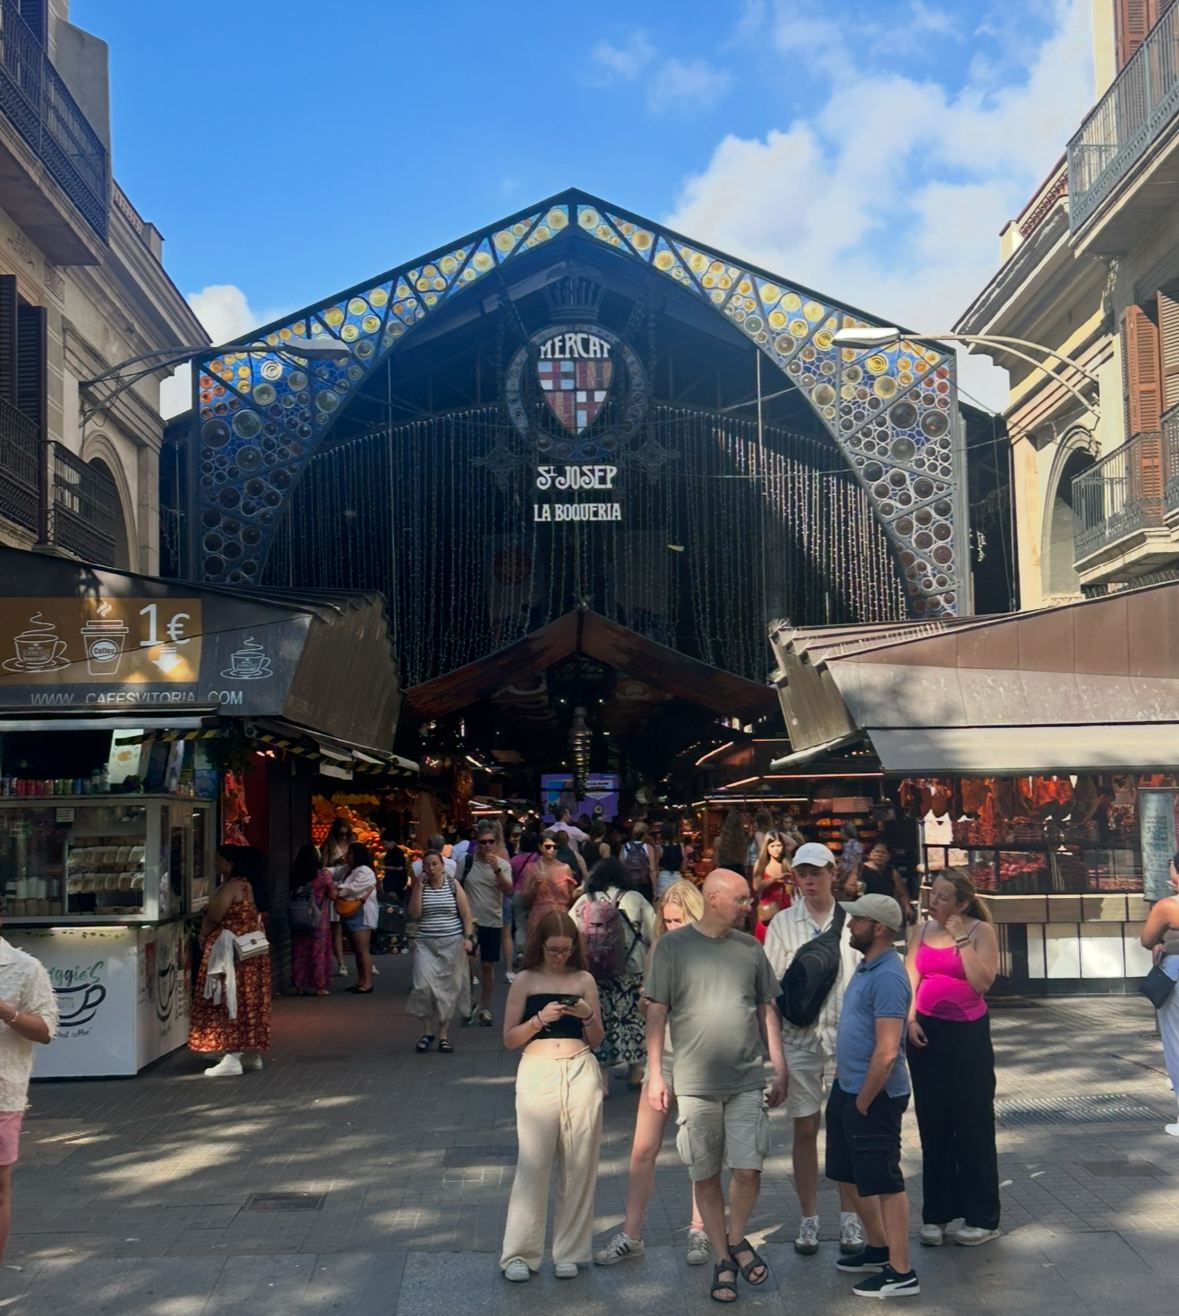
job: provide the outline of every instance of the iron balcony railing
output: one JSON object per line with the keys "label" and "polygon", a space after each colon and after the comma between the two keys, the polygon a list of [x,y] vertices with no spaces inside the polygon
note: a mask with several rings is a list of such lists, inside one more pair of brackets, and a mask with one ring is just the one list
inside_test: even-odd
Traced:
{"label": "iron balcony railing", "polygon": [[44,48],[22,17],[14,0],[0,0],[0,110],[57,181],[94,232],[106,242],[108,235],[109,173],[106,149],[49,60]]}
{"label": "iron balcony railing", "polygon": [[37,424],[9,402],[0,397],[0,514],[27,529],[37,531],[40,526],[40,509],[39,430]]}
{"label": "iron balcony railing", "polygon": [[49,442],[47,470],[49,484],[47,540],[88,561],[100,565],[114,565],[116,519],[119,513],[119,499],[116,485],[112,479],[58,443]]}
{"label": "iron balcony railing", "polygon": [[1070,141],[1068,148],[1070,227],[1074,232],[1090,217],[1167,126],[1179,108],[1179,5],[1170,5]]}
{"label": "iron balcony railing", "polygon": [[1163,493],[1163,436],[1156,432],[1137,436],[1073,479],[1072,484],[1074,527],[1075,561],[1080,562],[1107,546],[1125,539],[1137,531],[1149,527],[1162,527],[1164,518]]}

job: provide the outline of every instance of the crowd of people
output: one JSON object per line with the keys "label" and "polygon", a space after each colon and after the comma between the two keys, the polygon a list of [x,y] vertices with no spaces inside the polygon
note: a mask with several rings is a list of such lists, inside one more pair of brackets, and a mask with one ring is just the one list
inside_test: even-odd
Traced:
{"label": "crowd of people", "polygon": [[[921,1291],[909,1253],[909,1209],[901,1163],[902,1117],[913,1100],[923,1155],[923,1245],[977,1246],[998,1237],[1000,1208],[994,1121],[995,1074],[985,996],[998,970],[998,941],[966,873],[951,869],[934,875],[924,922],[883,847],[875,847],[849,871],[826,846],[774,828],[767,818],[738,869],[715,868],[700,886],[684,877],[674,835],[650,852],[645,831],[618,850],[592,855],[583,880],[557,854],[567,839],[553,830],[509,864],[524,939],[502,1019],[505,1046],[521,1053],[516,1085],[519,1156],[499,1265],[508,1281],[526,1282],[542,1263],[551,1170],[561,1167],[550,1252],[557,1277],[572,1278],[586,1264],[612,1265],[644,1255],[644,1219],[663,1137],[674,1113],[677,1149],[693,1186],[686,1260],[712,1264],[710,1297],[725,1304],[769,1279],[769,1264],[745,1236],[770,1146],[770,1110],[782,1106],[791,1125],[793,1182],[801,1213],[794,1248],[804,1258],[818,1254],[823,1237],[818,1206],[821,1131],[825,1123],[824,1171],[838,1188],[838,1268],[853,1277],[856,1296],[904,1297]],[[623,1227],[595,1251],[591,1232],[603,1103],[612,1068],[622,1065],[639,1098]]]}

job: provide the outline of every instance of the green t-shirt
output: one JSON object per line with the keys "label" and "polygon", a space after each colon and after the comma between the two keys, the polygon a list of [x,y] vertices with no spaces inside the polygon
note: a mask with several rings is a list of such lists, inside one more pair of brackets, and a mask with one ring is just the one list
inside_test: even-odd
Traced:
{"label": "green t-shirt", "polygon": [[655,945],[643,990],[645,998],[668,1007],[670,1032],[674,1051],[674,1091],[681,1096],[723,1097],[764,1087],[765,1048],[757,1015],[758,1007],[775,999],[780,989],[763,949],[752,936],[735,930],[721,938],[710,938],[690,925],[664,935]]}

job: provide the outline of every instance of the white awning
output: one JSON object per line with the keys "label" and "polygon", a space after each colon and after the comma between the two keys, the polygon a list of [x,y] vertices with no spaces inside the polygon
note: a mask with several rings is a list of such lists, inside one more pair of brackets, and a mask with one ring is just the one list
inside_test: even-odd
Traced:
{"label": "white awning", "polygon": [[1173,771],[1179,769],[1179,722],[1130,724],[984,727],[974,726],[869,729],[869,736],[885,772],[912,775],[935,774],[1014,775],[1077,771],[1107,772],[1133,769]]}

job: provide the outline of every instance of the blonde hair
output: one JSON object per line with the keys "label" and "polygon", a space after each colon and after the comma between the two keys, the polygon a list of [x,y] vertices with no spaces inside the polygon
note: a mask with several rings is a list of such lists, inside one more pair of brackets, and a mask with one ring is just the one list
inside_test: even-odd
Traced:
{"label": "blonde hair", "polygon": [[966,903],[965,914],[969,917],[988,923],[992,922],[990,914],[979,898],[973,880],[966,871],[956,868],[945,868],[931,874],[932,882],[943,878],[954,887],[956,903]]}
{"label": "blonde hair", "polygon": [[682,879],[670,885],[657,902],[657,915],[653,938],[657,939],[667,931],[663,918],[663,907],[668,904],[674,905],[683,911],[686,923],[698,923],[703,916],[704,910],[703,896],[693,882]]}

